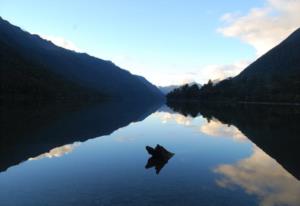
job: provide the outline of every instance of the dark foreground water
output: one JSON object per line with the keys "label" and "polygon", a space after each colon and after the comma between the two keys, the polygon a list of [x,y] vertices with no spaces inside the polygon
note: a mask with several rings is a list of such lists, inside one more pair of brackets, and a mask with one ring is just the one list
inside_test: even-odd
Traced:
{"label": "dark foreground water", "polygon": [[[251,116],[252,112],[241,117],[233,116],[230,120],[233,124],[227,124],[224,115],[218,118],[209,113],[192,114],[181,112],[186,115],[175,112],[165,106],[155,112],[155,107],[140,111],[133,107],[109,110],[107,105],[91,108],[73,110],[63,117],[53,111],[44,113],[40,111],[35,114],[31,112],[17,111],[21,119],[16,121],[14,133],[7,132],[7,137],[2,137],[0,185],[0,204],[4,206],[48,206],[70,205],[74,206],[111,205],[128,205],[133,206],[158,205],[224,205],[233,206],[237,205],[250,206],[260,205],[265,206],[300,206],[300,182],[297,178],[298,172],[297,158],[291,159],[293,152],[281,152],[279,148],[285,149],[284,138],[290,138],[297,143],[298,129],[293,127],[295,119],[291,118],[286,121],[291,123],[282,125],[279,129],[275,118],[264,120],[258,116],[255,122]],[[150,157],[144,147],[148,145],[154,147],[157,143],[176,154],[167,161],[154,164],[152,168],[145,168]],[[281,135],[282,146],[276,143],[275,149],[260,139],[266,137],[266,142],[278,137],[275,135]],[[8,130],[14,130],[13,126],[7,125]],[[157,174],[155,166],[160,169]],[[263,151],[268,150],[269,154]]]}

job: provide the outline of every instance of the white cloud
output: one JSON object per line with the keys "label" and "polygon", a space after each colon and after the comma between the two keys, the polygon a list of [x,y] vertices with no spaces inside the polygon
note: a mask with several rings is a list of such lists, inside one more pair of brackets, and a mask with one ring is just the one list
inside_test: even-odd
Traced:
{"label": "white cloud", "polygon": [[199,69],[199,72],[197,72],[196,77],[195,77],[198,82],[202,83],[206,83],[209,79],[214,80],[221,80],[225,79],[229,77],[233,77],[237,75],[252,62],[250,61],[243,60],[232,63],[234,64],[222,65],[215,64],[204,66],[203,68]]}
{"label": "white cloud", "polygon": [[181,73],[177,73],[165,75],[161,74],[156,76],[159,78],[156,82],[162,82],[164,78],[165,79],[168,79],[168,84],[164,84],[167,85],[180,85],[188,83],[195,82],[202,84],[206,84],[209,79],[214,80],[221,80],[225,79],[229,77],[233,77],[237,75],[251,63],[253,61],[247,60],[241,60],[235,62],[231,64],[213,64],[201,66],[189,72]]}
{"label": "white cloud", "polygon": [[255,48],[258,56],[260,56],[279,43],[300,26],[300,0],[267,0],[265,7],[256,8],[252,8],[247,14],[243,15],[236,13],[230,13],[224,14],[220,19],[226,23],[223,27],[217,30],[227,37],[234,37],[238,38],[247,43]]}
{"label": "white cloud", "polygon": [[[218,29],[218,31],[227,37],[232,37],[240,39],[253,47],[256,51],[257,56],[260,56],[278,44],[300,26],[300,0],[266,0],[265,6],[258,8],[251,8],[247,14],[242,14],[239,12],[233,12],[224,14],[221,19],[225,24],[224,26]],[[215,65],[217,64],[208,65],[198,69],[198,71],[194,77],[195,80],[202,83],[206,83],[209,79],[214,80],[222,80],[226,78],[236,76],[250,64],[254,60],[240,60],[242,61],[237,61],[232,64],[222,65]]]}
{"label": "white cloud", "polygon": [[45,35],[40,35],[41,37],[42,38],[50,41],[56,45],[64,48],[67,49],[79,52],[81,51],[74,43],[70,41],[65,39],[65,38],[57,36]]}
{"label": "white cloud", "polygon": [[163,86],[176,85],[180,85],[188,83],[195,82],[202,84],[206,84],[209,79],[214,80],[221,80],[225,79],[229,77],[233,77],[237,75],[253,61],[245,60],[241,60],[235,62],[231,64],[224,64],[226,65],[218,64],[213,64],[201,66],[195,68],[183,73],[178,72],[176,73],[159,73],[151,71],[151,73],[144,73],[145,76],[152,82],[158,85]]}
{"label": "white cloud", "polygon": [[[300,0],[267,0],[263,7],[256,8],[252,8],[246,13],[236,12],[226,13],[221,18],[225,25],[216,30],[227,37],[237,38],[250,45],[256,50],[257,58],[278,44],[300,26]],[[188,72],[181,74],[174,74],[162,75],[156,74],[156,79],[152,78],[155,82],[163,82],[167,79],[173,84],[183,83],[185,80],[192,81],[196,81],[200,83],[206,83],[209,79],[214,80],[221,80],[226,78],[235,76],[248,66],[254,59],[249,60],[243,60],[234,62],[231,64],[213,64],[196,68],[189,68],[192,73]]]}

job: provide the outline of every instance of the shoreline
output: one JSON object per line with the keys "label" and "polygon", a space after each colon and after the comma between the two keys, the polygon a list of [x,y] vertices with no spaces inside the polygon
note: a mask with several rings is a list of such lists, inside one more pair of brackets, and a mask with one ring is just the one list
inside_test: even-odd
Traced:
{"label": "shoreline", "polygon": [[265,105],[282,106],[300,106],[300,103],[284,102],[268,102],[250,101],[211,101],[192,99],[176,99],[178,100],[172,99],[167,99],[167,102],[187,102],[200,103],[204,103],[221,104],[219,103],[226,104],[243,104],[248,105],[246,104],[253,105]]}

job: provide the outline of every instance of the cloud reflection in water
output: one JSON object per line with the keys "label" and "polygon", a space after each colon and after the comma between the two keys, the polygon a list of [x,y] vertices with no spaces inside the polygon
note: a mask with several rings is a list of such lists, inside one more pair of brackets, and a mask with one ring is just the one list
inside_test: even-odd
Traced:
{"label": "cloud reflection in water", "polygon": [[249,194],[258,196],[260,200],[260,205],[265,206],[275,206],[279,205],[298,206],[300,205],[300,181],[299,181],[285,170],[282,166],[256,146],[253,146],[253,153],[250,157],[243,159],[233,165],[227,164],[219,165],[213,171],[222,176],[215,182],[221,187],[230,188],[237,186],[242,188]]}
{"label": "cloud reflection in water", "polygon": [[50,150],[49,152],[45,153],[42,154],[35,157],[29,158],[29,160],[39,160],[45,158],[55,158],[60,157],[69,153],[73,151],[76,147],[80,145],[80,143],[78,142],[74,142],[76,143],[64,145]]}
{"label": "cloud reflection in water", "polygon": [[161,119],[162,123],[167,123],[171,121],[175,121],[177,124],[181,125],[188,126],[192,124],[193,118],[191,117],[187,117],[178,113],[159,112],[157,112],[158,117]]}
{"label": "cloud reflection in water", "polygon": [[300,181],[298,180],[283,168],[278,162],[273,159],[262,150],[254,144],[236,127],[232,125],[227,125],[214,118],[209,121],[197,122],[191,117],[179,114],[175,114],[160,112],[159,117],[163,123],[174,121],[178,124],[186,127],[199,129],[200,132],[212,137],[222,137],[231,138],[238,142],[247,142],[251,144],[253,148],[253,152],[251,156],[241,160],[233,164],[223,164],[216,167],[213,172],[220,175],[216,182],[218,186],[228,189],[234,189],[236,187],[242,188],[247,193],[258,197],[261,206],[279,206],[283,205],[288,206],[300,206]]}
{"label": "cloud reflection in water", "polygon": [[222,123],[216,119],[213,119],[208,122],[205,123],[200,126],[200,131],[208,135],[215,137],[228,137],[233,139],[237,141],[244,141],[248,140],[246,136],[239,130],[234,126],[230,125],[226,125]]}
{"label": "cloud reflection in water", "polygon": [[232,125],[227,125],[214,118],[209,121],[203,122],[200,123],[195,121],[198,118],[194,118],[189,116],[185,116],[181,114],[177,113],[159,112],[157,114],[160,119],[161,119],[162,123],[167,123],[173,121],[177,123],[178,125],[182,125],[188,127],[195,128],[199,131],[207,135],[214,137],[228,137],[233,139],[237,141],[247,141],[248,139],[241,131],[234,126]]}

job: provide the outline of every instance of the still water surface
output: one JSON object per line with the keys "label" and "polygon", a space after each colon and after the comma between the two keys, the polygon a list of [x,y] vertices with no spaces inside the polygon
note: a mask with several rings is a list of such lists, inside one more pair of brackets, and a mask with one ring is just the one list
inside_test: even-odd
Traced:
{"label": "still water surface", "polygon": [[[232,125],[227,125],[215,118],[208,120],[200,115],[194,117],[178,114],[165,106],[145,118],[134,121],[128,125],[115,130],[110,134],[68,144],[57,147],[36,156],[32,156],[18,164],[12,165],[0,173],[0,199],[1,205],[10,206],[26,206],[41,205],[45,206],[74,205],[132,205],[142,206],[147,205],[226,205],[231,206],[235,205],[252,206],[258,205],[269,206],[285,205],[290,206],[300,206],[300,181],[285,169],[280,164],[252,142],[236,127]],[[146,169],[145,167],[150,156],[144,148],[148,145],[154,147],[159,144],[175,154],[163,167],[157,175],[154,167]]]}

